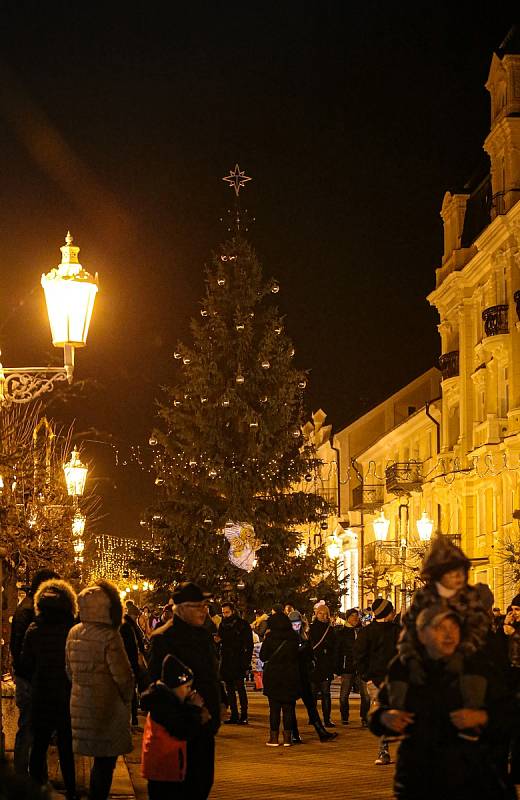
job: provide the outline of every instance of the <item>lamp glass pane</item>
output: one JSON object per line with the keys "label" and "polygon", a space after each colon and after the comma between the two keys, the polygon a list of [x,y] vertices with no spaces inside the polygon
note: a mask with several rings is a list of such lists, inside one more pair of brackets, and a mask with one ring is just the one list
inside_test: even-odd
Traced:
{"label": "lamp glass pane", "polygon": [[57,347],[71,345],[77,348],[85,346],[96,294],[98,290],[97,285],[92,282],[59,277],[51,278],[43,275],[42,282],[44,290],[51,331],[53,345]]}

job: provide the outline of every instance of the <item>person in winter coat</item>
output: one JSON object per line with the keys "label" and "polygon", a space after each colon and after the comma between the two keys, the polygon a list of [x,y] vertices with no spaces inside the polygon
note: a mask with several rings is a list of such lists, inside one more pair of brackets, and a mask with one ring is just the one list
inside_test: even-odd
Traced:
{"label": "person in winter coat", "polygon": [[446,536],[438,535],[434,540],[423,565],[421,576],[426,582],[425,586],[416,592],[410,607],[403,617],[403,630],[399,645],[399,653],[402,661],[409,661],[412,669],[421,670],[421,660],[419,656],[419,643],[415,624],[418,615],[424,608],[441,603],[445,608],[454,610],[462,621],[460,646],[454,654],[452,668],[457,669],[457,662],[461,663],[463,656],[473,655],[484,647],[491,622],[476,589],[468,584],[469,561],[461,549],[454,545]]}
{"label": "person in winter coat", "polygon": [[191,669],[194,675],[193,687],[200,694],[209,713],[209,719],[202,727],[201,732],[187,742],[187,768],[185,782],[185,789],[191,800],[206,800],[212,787],[214,776],[214,763],[215,737],[220,725],[220,707],[221,695],[217,660],[213,637],[203,626],[208,612],[208,595],[192,582],[187,582],[180,585],[175,591],[173,597],[175,605],[173,619],[152,633],[149,663],[150,680],[158,680],[161,675],[163,661],[166,655],[173,654]]}
{"label": "person in winter coat", "polygon": [[[354,644],[354,665],[363,682],[372,707],[377,703],[378,691],[383,682],[389,664],[396,654],[397,650],[397,643],[400,632],[399,627],[393,622],[394,616],[394,609],[391,602],[382,598],[376,598],[372,604],[373,621],[367,626],[361,629]],[[383,736],[375,763],[377,765],[386,765],[390,763],[390,756],[388,746]]]}
{"label": "person in winter coat", "polygon": [[[357,636],[361,630],[361,622],[358,610],[354,608],[347,611],[345,625],[340,626],[335,629],[336,641],[336,665],[335,670],[336,674],[341,676],[341,681],[339,703],[342,724],[347,725],[349,721],[349,695],[354,685],[354,682],[361,683],[361,679],[357,676],[354,661],[354,646]],[[360,685],[360,716],[363,726],[367,725],[367,717],[369,704],[367,694]]]}
{"label": "person in winter coat", "polygon": [[[222,620],[217,631],[221,648],[221,658],[220,675],[224,682],[231,713],[225,724],[248,724],[248,703],[245,682],[246,671],[250,668],[253,651],[253,633],[250,625],[238,616],[233,603],[227,602],[222,605]],[[240,705],[240,715],[239,715],[236,695],[237,691]]]}
{"label": "person in winter coat", "polygon": [[[143,686],[139,686],[141,671],[139,660],[140,654],[144,657],[144,653],[140,649],[140,640],[136,632],[137,624],[131,614],[125,613],[119,630],[134,677],[135,683],[131,706],[131,720],[132,728],[135,732],[140,730],[138,723],[138,688],[144,688]],[[142,632],[139,628],[139,633],[142,638]]]}
{"label": "person in winter coat", "polygon": [[68,800],[73,800],[76,792],[75,772],[70,713],[70,682],[65,671],[65,647],[68,634],[74,624],[77,613],[76,595],[72,587],[65,581],[54,579],[41,584],[34,597],[36,618],[27,629],[22,646],[21,661],[23,672],[31,681],[31,712],[33,740],[29,764],[29,772],[32,778],[42,786],[47,783],[47,752],[53,733],[56,732],[60,766]]}
{"label": "person in winter coat", "polygon": [[[371,712],[370,729],[378,736],[385,734],[401,738],[394,780],[395,797],[399,800],[463,800],[503,800],[515,798],[515,791],[507,776],[505,762],[496,756],[495,745],[498,740],[500,751],[503,732],[510,725],[511,705],[507,689],[481,654],[462,658],[462,668],[456,673],[450,667],[450,662],[462,639],[462,622],[453,610],[439,604],[421,611],[416,620],[420,659],[423,669],[422,676],[398,655],[391,662],[385,682],[379,694],[379,706]],[[469,678],[473,683],[478,675],[479,701],[469,708],[464,701],[464,685]],[[467,730],[472,730],[476,734],[468,737]]]}
{"label": "person in winter coat", "polygon": [[312,677],[313,688],[316,699],[320,694],[324,727],[335,727],[335,723],[331,719],[331,711],[332,705],[330,687],[334,674],[335,667],[336,641],[335,632],[331,621],[330,612],[326,604],[319,604],[315,610],[315,618],[309,628],[309,638],[313,651],[315,666]]}
{"label": "person in winter coat", "polygon": [[[339,735],[335,732],[327,731],[324,727],[318,711],[316,698],[312,688],[311,675],[314,665],[312,647],[305,633],[304,619],[299,611],[295,610],[288,615],[292,627],[297,635],[299,647],[298,654],[298,662],[300,679],[301,699],[304,704],[308,714],[309,724],[314,726],[319,739],[323,743],[334,739]],[[303,744],[299,732],[296,715],[294,715],[292,731],[292,744]]]}
{"label": "person in winter coat", "polygon": [[15,684],[15,702],[18,709],[18,727],[15,739],[14,752],[14,767],[17,774],[24,775],[28,774],[30,750],[32,743],[32,729],[30,713],[31,707],[31,685],[28,677],[24,675],[20,660],[23,642],[26,631],[34,619],[34,596],[37,590],[42,583],[52,578],[60,578],[57,573],[48,569],[44,569],[35,573],[26,596],[15,610],[11,625],[10,649],[12,661],[13,676]]}
{"label": "person in winter coat", "polygon": [[[505,616],[503,623],[497,631],[496,637],[507,659],[509,684],[516,698],[516,705],[518,710],[518,699],[520,695],[520,593],[513,598]],[[520,724],[517,713],[511,734],[510,751],[511,756],[510,763],[511,777],[515,784],[520,783]]]}
{"label": "person in winter coat", "polygon": [[301,692],[298,650],[299,646],[298,637],[294,630],[288,617],[282,612],[276,612],[268,620],[268,626],[259,656],[264,664],[263,682],[264,686],[264,694],[268,697],[270,713],[270,735],[267,746],[278,746],[279,729],[281,715],[283,719],[283,744],[286,748],[291,745],[291,735],[295,713],[295,703]]}
{"label": "person in winter coat", "polygon": [[[148,714],[151,721],[159,727],[159,739],[147,719],[143,740],[141,765],[144,778],[148,778],[148,790],[149,800],[191,800],[184,783],[186,765],[182,754],[177,763],[173,765],[171,754],[167,755],[167,763],[161,763],[164,757],[161,749],[162,727],[170,736],[183,743],[199,735],[203,724],[209,720],[209,714],[200,695],[192,691],[193,671],[173,655],[167,655],[163,661],[161,679],[153,683],[141,696],[141,707]],[[178,769],[179,774],[175,779],[171,774],[173,766]]]}
{"label": "person in winter coat", "polygon": [[72,682],[71,703],[71,715],[74,752],[94,758],[90,779],[90,800],[106,800],[110,791],[113,773],[118,756],[131,752],[132,744],[130,725],[131,703],[134,687],[134,678],[119,631],[123,615],[121,602],[117,588],[107,580],[99,580],[79,593],[78,602],[81,622],[72,628],[68,636],[66,646],[66,658],[67,672]]}

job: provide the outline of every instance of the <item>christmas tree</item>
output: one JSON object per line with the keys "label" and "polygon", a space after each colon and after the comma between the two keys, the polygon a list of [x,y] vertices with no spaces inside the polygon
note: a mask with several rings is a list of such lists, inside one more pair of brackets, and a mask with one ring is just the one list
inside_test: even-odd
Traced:
{"label": "christmas tree", "polygon": [[153,551],[143,549],[135,561],[143,575],[164,588],[186,578],[195,579],[219,596],[238,585],[248,606],[291,600],[301,603],[338,587],[332,575],[327,586],[321,585],[322,549],[307,553],[300,546],[303,526],[322,522],[329,508],[325,500],[311,490],[318,465],[312,445],[303,441],[303,397],[307,382],[306,374],[294,366],[294,348],[284,329],[283,320],[272,301],[279,290],[277,281],[263,279],[261,266],[250,244],[238,232],[215,256],[205,275],[206,289],[198,317],[191,322],[192,346],[179,345],[174,355],[179,369],[175,385],[167,388],[158,413],[163,423],[151,436],[161,500],[146,516],[157,538]]}

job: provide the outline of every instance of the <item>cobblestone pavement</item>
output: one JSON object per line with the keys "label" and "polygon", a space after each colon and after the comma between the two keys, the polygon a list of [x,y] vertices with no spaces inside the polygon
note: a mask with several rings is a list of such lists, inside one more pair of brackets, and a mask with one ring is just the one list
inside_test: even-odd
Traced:
{"label": "cobblestone pavement", "polygon": [[[380,767],[374,765],[378,742],[369,731],[360,727],[359,714],[359,701],[351,699],[351,725],[345,726],[337,725],[338,739],[321,745],[312,727],[307,726],[307,716],[301,703],[298,704],[298,720],[304,745],[287,748],[267,748],[265,744],[268,734],[268,707],[266,698],[260,694],[249,694],[250,710],[250,724],[246,727],[222,725],[217,739],[215,783],[210,800],[247,800],[252,797],[256,800],[316,800],[366,800],[392,800],[393,766]],[[126,757],[118,759],[111,796],[120,800],[147,800],[147,785],[140,774],[140,758],[141,734],[134,734],[134,751]],[[83,794],[86,790],[91,763],[91,759],[80,757],[77,761],[77,776],[78,788]],[[61,783],[56,749],[51,747],[49,753],[49,777],[59,788]],[[53,800],[63,800],[63,790],[58,789]],[[336,722],[339,717],[335,698]]]}
{"label": "cobblestone pavement", "polygon": [[[305,744],[288,748],[267,748],[265,744],[268,733],[268,705],[264,695],[249,695],[250,707],[250,724],[246,727],[222,725],[217,738],[216,777],[210,800],[284,800],[288,799],[309,800],[328,800],[332,798],[344,800],[392,800],[393,766],[380,767],[373,764],[377,751],[377,740],[368,730],[360,728],[358,700],[352,701],[350,726],[337,726],[339,736],[334,742],[321,744],[312,728],[307,725],[307,716],[303,707],[299,704],[298,716],[301,735]],[[136,750],[126,759],[137,800],[147,800],[146,782],[140,777],[138,743],[136,738]]]}

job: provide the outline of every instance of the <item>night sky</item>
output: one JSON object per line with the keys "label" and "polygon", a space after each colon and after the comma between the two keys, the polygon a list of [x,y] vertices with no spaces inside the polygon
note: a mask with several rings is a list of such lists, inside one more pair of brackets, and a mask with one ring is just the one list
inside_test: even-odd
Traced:
{"label": "night sky", "polygon": [[[243,203],[257,220],[248,234],[268,274],[282,284],[277,300],[296,348],[297,366],[310,370],[308,411],[324,408],[335,431],[437,362],[439,350],[436,315],[425,301],[442,255],[442,228],[439,212],[445,189],[459,189],[486,162],[481,147],[489,127],[489,100],[484,86],[492,56],[514,20],[506,3],[444,2],[266,2],[235,1],[128,3],[20,2],[2,3],[0,70],[0,288],[3,305],[0,334],[3,364],[46,363],[51,350],[39,275],[59,263],[59,248],[69,227],[81,249],[80,260],[87,269],[100,272],[100,287],[87,349],[77,353],[77,377],[97,380],[87,399],[55,410],[60,421],[76,416],[78,430],[94,429],[119,447],[123,461],[129,444],[146,443],[154,421],[154,398],[175,373],[172,355],[177,340],[188,338],[188,319],[198,312],[204,263],[228,233],[219,219],[232,204],[233,193],[221,179],[237,162],[253,179],[243,191]],[[113,468],[113,450],[90,444],[86,449],[112,515],[105,523],[106,532],[136,533],[139,510],[149,499],[151,479],[133,466]]]}

